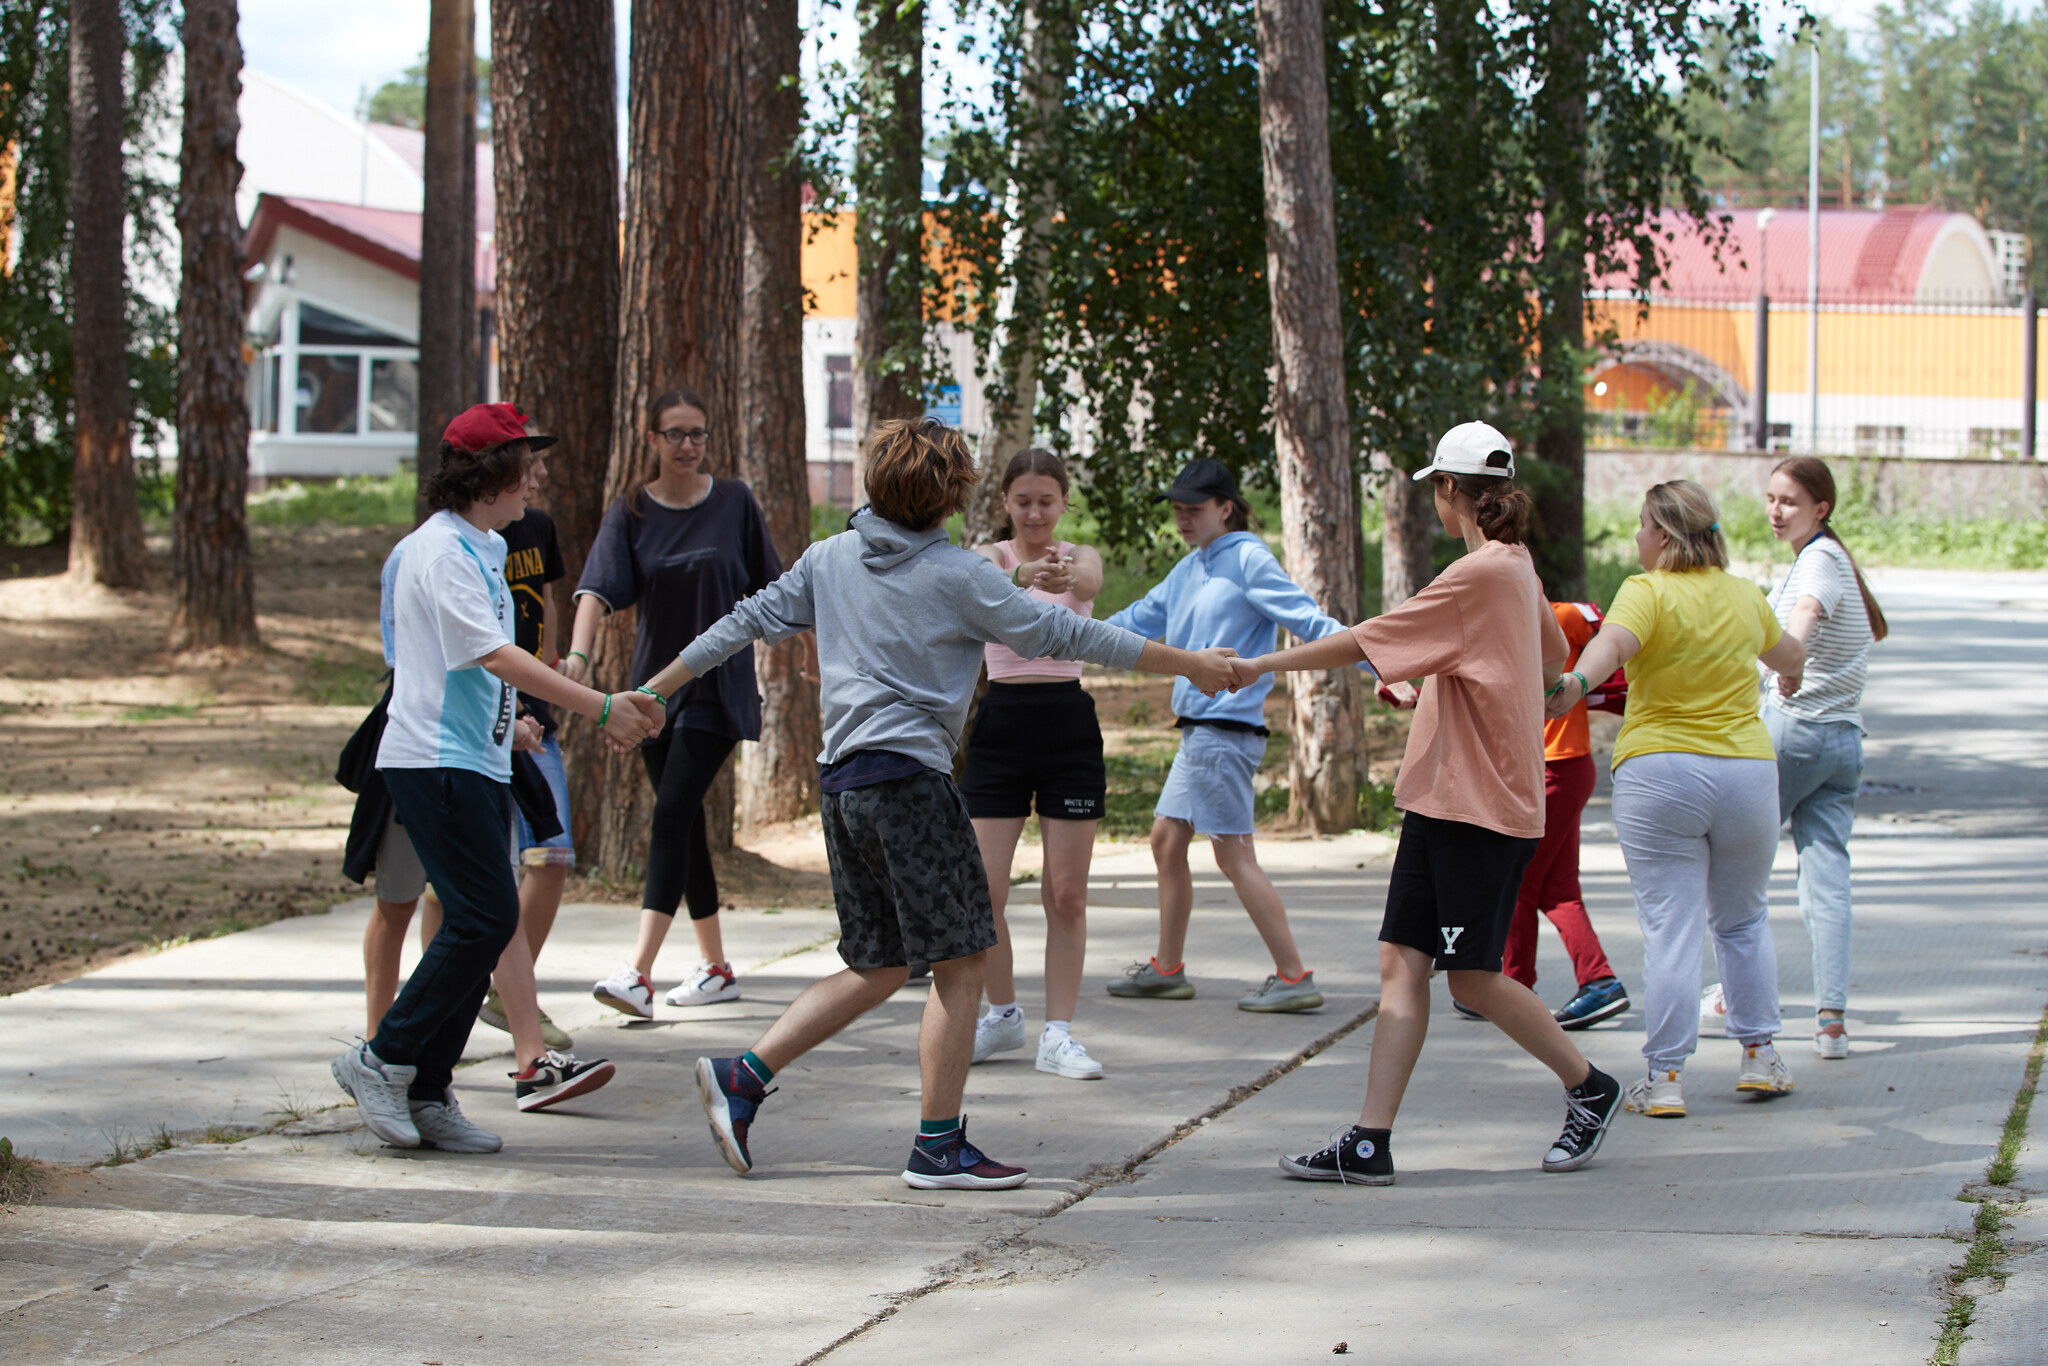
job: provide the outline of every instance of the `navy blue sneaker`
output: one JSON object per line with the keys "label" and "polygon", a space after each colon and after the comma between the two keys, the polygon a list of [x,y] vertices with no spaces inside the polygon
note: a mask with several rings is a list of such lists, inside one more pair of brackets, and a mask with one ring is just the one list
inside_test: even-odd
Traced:
{"label": "navy blue sneaker", "polygon": [[907,1186],[918,1189],[1006,1189],[1021,1186],[1027,1179],[1027,1170],[995,1162],[965,1138],[964,1121],[961,1128],[942,1138],[931,1140],[921,1137],[915,1142],[909,1162],[901,1176]]}
{"label": "navy blue sneaker", "polygon": [[696,1065],[697,1085],[712,1134],[729,1166],[739,1174],[749,1173],[752,1165],[748,1145],[749,1129],[760,1105],[772,1091],[763,1087],[742,1066],[739,1058],[700,1058]]}
{"label": "navy blue sneaker", "polygon": [[1630,1001],[1622,984],[1617,977],[1608,977],[1584,985],[1578,992],[1554,1017],[1564,1030],[1578,1030],[1623,1013],[1630,1007]]}
{"label": "navy blue sneaker", "polygon": [[1451,1003],[1455,1012],[1463,1018],[1474,1021],[1484,1022],[1486,1018],[1483,1014],[1452,998]]}

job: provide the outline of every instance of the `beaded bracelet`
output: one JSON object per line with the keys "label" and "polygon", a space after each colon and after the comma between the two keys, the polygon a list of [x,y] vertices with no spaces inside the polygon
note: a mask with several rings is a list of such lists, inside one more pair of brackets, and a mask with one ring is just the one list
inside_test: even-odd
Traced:
{"label": "beaded bracelet", "polygon": [[653,697],[665,706],[667,698],[657,692],[649,686],[645,685],[641,685],[634,690]]}
{"label": "beaded bracelet", "polygon": [[604,696],[603,708],[598,723],[599,728],[603,729],[607,723],[612,704],[612,695],[608,693]]}

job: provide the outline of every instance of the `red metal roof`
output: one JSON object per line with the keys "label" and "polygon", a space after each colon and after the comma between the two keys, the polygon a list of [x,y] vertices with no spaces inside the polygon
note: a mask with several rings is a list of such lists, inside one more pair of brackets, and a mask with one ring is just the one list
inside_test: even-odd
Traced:
{"label": "red metal roof", "polygon": [[[1698,223],[1674,211],[1659,216],[1654,230],[1663,243],[1668,265],[1655,293],[1680,298],[1746,300],[1756,296],[1758,259],[1766,261],[1770,297],[1789,302],[1806,299],[1809,219],[1805,209],[1777,209],[1768,228],[1768,252],[1757,227],[1760,210],[1746,209],[1714,214],[1715,221],[1726,221],[1727,237],[1717,253]],[[1827,303],[1898,304],[1915,302],[1932,249],[1944,234],[1959,230],[1979,234],[1972,218],[1926,206],[1904,206],[1880,211],[1823,209],[1820,213],[1820,298]],[[1625,271],[1593,281],[1593,288],[1625,291],[1631,286]]]}
{"label": "red metal roof", "polygon": [[[266,256],[278,228],[289,226],[413,280],[418,281],[422,215],[416,212],[376,208],[311,199],[264,194],[259,197],[244,244],[244,260],[254,262]],[[476,287],[481,298],[494,291],[495,253],[489,240],[478,241]]]}

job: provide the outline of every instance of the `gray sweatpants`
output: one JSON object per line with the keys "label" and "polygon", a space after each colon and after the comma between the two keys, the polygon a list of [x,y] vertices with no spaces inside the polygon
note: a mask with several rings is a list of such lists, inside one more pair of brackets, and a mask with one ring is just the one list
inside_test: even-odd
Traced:
{"label": "gray sweatpants", "polygon": [[1767,884],[1778,840],[1778,766],[1774,761],[1671,752],[1632,756],[1613,771],[1613,811],[1644,938],[1644,992],[1648,1036],[1642,1052],[1653,1070],[1682,1069],[1697,1045],[1704,929],[1712,933],[1728,1008],[1727,1033],[1748,1045],[1770,1039],[1781,1027],[1775,951],[1768,919]]}

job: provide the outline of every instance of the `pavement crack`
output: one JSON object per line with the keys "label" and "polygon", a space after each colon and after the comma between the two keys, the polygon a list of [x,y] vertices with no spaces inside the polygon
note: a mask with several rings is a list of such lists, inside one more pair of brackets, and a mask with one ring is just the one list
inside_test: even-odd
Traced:
{"label": "pavement crack", "polygon": [[886,1295],[887,1305],[819,1350],[799,1360],[794,1366],[816,1366],[842,1347],[861,1338],[897,1315],[905,1306],[958,1283],[996,1257],[1022,1247],[1033,1232],[1106,1187],[1134,1180],[1137,1170],[1219,1116],[1228,1113],[1377,1017],[1377,1000],[1295,1052],[1270,1066],[1251,1081],[1232,1087],[1220,1101],[1175,1125],[1167,1134],[1128,1157],[1099,1165],[1079,1178],[1079,1188],[1041,1214],[1018,1216],[1028,1222],[1025,1229],[992,1237],[939,1265],[927,1280],[911,1289]]}

